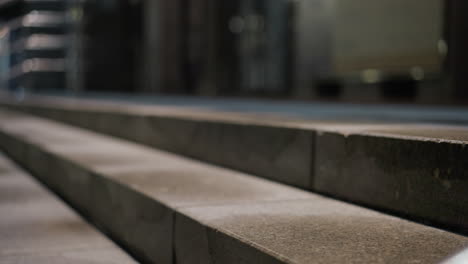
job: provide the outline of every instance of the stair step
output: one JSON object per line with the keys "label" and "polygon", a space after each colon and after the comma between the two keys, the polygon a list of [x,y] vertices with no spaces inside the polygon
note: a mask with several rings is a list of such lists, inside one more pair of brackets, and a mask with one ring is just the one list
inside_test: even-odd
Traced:
{"label": "stair step", "polygon": [[371,263],[406,262],[436,263],[445,260],[468,246],[468,238],[328,198],[278,183],[205,163],[119,139],[32,116],[10,111],[0,111],[0,147],[76,207],[85,213],[142,261],[158,263]]}
{"label": "stair step", "polygon": [[468,235],[468,196],[466,192],[468,185],[468,146],[468,126],[459,126],[406,123],[344,122],[308,121],[245,113],[230,113],[219,111],[178,106],[148,106],[120,102],[116,103],[94,100],[42,97],[38,96],[20,103],[3,101],[4,106],[104,133],[215,164],[242,171],[283,183],[331,196],[459,232]]}
{"label": "stair step", "polygon": [[137,263],[111,241],[88,224],[45,189],[31,178],[27,173],[20,169],[0,152],[0,262],[5,264],[12,263],[116,263]]}

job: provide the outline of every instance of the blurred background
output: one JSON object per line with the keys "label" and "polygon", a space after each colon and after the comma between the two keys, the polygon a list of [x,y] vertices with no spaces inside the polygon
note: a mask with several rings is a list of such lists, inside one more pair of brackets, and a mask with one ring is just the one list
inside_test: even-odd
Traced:
{"label": "blurred background", "polygon": [[250,97],[347,102],[447,104],[468,104],[468,87],[465,83],[468,76],[468,2],[464,0],[194,0],[0,0],[0,89],[16,92],[57,92],[70,93],[101,92]]}

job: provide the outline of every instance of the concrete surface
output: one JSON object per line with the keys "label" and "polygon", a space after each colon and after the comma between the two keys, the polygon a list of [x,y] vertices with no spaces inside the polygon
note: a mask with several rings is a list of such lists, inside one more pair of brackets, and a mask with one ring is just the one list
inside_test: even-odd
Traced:
{"label": "concrete surface", "polygon": [[[70,101],[80,102],[84,99],[94,101],[100,104],[119,103],[146,106],[162,106],[170,108],[183,108],[193,111],[207,111],[258,114],[294,119],[317,121],[323,120],[343,122],[347,121],[356,122],[366,122],[370,121],[406,123],[410,122],[415,123],[464,124],[468,124],[468,111],[466,107],[455,106],[400,104],[357,104],[291,101],[287,100],[270,100],[227,98],[219,97],[213,98],[207,97],[155,95],[149,94],[137,95],[133,94],[103,93],[81,93],[61,94],[40,96],[38,98],[61,99],[71,99]],[[11,101],[37,99],[38,97],[33,94],[24,97],[20,95],[15,98],[5,98]]]}
{"label": "concrete surface", "polygon": [[468,216],[467,211],[468,197],[465,191],[468,187],[468,164],[465,160],[468,156],[467,139],[468,129],[431,126],[427,127],[409,128],[403,126],[397,130],[393,128],[379,129],[347,134],[341,132],[324,132],[317,135],[316,145],[315,166],[313,189],[320,192],[338,196],[344,199],[410,216],[416,217],[420,220],[452,227],[461,232],[468,233]]}
{"label": "concrete surface", "polygon": [[88,224],[52,194],[6,158],[3,154],[0,154],[0,263],[86,263],[137,263],[111,241]]}
{"label": "concrete surface", "polygon": [[3,110],[0,115],[0,146],[49,185],[60,193],[70,202],[85,212],[142,260],[160,263],[340,263],[344,261],[352,263],[372,262],[381,263],[397,262],[408,263],[437,263],[468,247],[468,238],[386,215],[241,173],[192,160],[125,141],[46,120]]}
{"label": "concrete surface", "polygon": [[[78,103],[70,105],[66,103],[39,105],[20,109],[45,117],[73,124],[82,127],[123,138],[191,157],[258,175],[295,186],[306,188],[310,185],[310,163],[312,159],[313,133],[301,129],[279,126],[275,119],[269,118],[259,120],[256,116],[252,116],[236,114],[224,114],[202,111],[194,111],[187,114],[186,109],[158,108],[140,106],[135,108],[117,105],[103,105],[90,102]],[[125,130],[121,127],[125,123]]]}
{"label": "concrete surface", "polygon": [[[377,114],[369,112],[367,122],[335,121],[332,114],[324,114],[324,120],[308,121],[284,118],[284,109],[279,106],[279,115],[270,115],[220,111],[228,108],[215,100],[207,100],[183,106],[182,101],[172,106],[164,105],[164,98],[160,100],[163,106],[121,103],[91,100],[53,99],[46,97],[39,97],[19,104],[3,102],[9,107],[126,139],[255,175],[301,188],[319,192],[435,225],[442,226],[468,234],[468,198],[464,191],[468,186],[466,159],[468,155],[468,127],[459,125],[425,124],[407,122],[403,123],[383,122],[376,120]],[[392,118],[411,112],[396,109]],[[253,102],[245,106],[253,112]],[[220,106],[219,111],[211,111],[215,106]],[[207,107],[203,108],[200,102],[206,102]],[[238,108],[242,105],[238,102],[233,104]],[[273,105],[265,108],[273,111]],[[342,114],[345,108],[336,113]]]}
{"label": "concrete surface", "polygon": [[[450,234],[440,231],[428,232],[427,227],[415,224],[368,210],[317,196],[311,196],[310,199],[293,201],[244,205],[233,205],[189,208],[181,211],[211,228],[195,237],[207,236],[209,250],[205,252],[206,256],[213,251],[226,245],[225,249],[210,257],[215,259],[214,263],[243,263],[255,258],[265,259],[258,254],[247,255],[243,254],[244,250],[229,245],[223,231],[248,244],[261,247],[264,251],[284,261],[294,263],[428,263],[442,261],[443,252],[450,251],[454,244],[463,245],[465,238],[454,239]],[[201,240],[193,241],[182,238],[176,241],[181,251],[186,250],[190,251],[193,246],[205,242]],[[200,263],[208,263],[209,257]]]}

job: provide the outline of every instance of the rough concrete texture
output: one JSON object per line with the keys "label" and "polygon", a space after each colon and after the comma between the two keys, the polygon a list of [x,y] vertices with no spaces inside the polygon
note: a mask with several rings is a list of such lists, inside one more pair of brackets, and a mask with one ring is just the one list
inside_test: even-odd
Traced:
{"label": "rough concrete texture", "polygon": [[[172,263],[172,251],[173,209],[182,206],[194,206],[199,204],[246,203],[257,200],[262,201],[301,199],[308,197],[308,193],[275,183],[177,156],[82,130],[9,112],[3,115],[1,141],[10,154],[27,163],[27,166],[52,187],[56,189],[73,204],[89,214],[109,232],[144,260],[166,263]],[[139,226],[134,229],[127,226]]]}
{"label": "rough concrete texture", "polygon": [[468,239],[464,237],[326,198],[262,179],[188,159],[121,140],[41,119],[2,110],[0,117],[0,146],[53,188],[59,192],[70,202],[85,212],[104,229],[110,233],[142,260],[160,263],[289,263],[395,262],[436,263],[468,247]]}
{"label": "rough concrete texture", "polygon": [[0,263],[109,263],[136,263],[131,258],[102,234],[93,228],[67,207],[63,205],[60,201],[12,163],[0,153]]}
{"label": "rough concrete texture", "polygon": [[[200,233],[191,237],[203,238],[202,234],[207,238],[199,241],[187,240],[182,237],[175,242],[182,245],[177,248],[190,251],[194,245],[208,243],[206,255],[214,248],[220,247],[226,241],[222,233],[227,233],[253,247],[257,247],[282,260],[293,263],[432,263],[441,261],[446,257],[443,252],[452,251],[456,252],[466,247],[466,238],[430,228],[340,202],[317,196],[311,195],[310,199],[303,200],[269,203],[261,203],[246,205],[233,205],[202,207],[182,209],[183,213],[211,228],[207,230],[203,230],[197,227],[192,228]],[[224,251],[216,254],[214,263],[244,263],[250,261],[235,247],[227,247]],[[200,263],[209,263],[208,258]]]}
{"label": "rough concrete texture", "polygon": [[[127,108],[104,108],[91,104],[89,109],[77,110],[60,104],[60,108],[38,107],[29,108],[31,113],[130,140],[220,165],[250,173],[299,187],[306,188],[310,185],[310,165],[313,143],[313,132],[271,125],[268,119],[259,120],[255,117],[236,114],[227,114],[221,115],[208,112],[195,112],[189,118],[184,111],[172,111],[162,108],[152,109],[147,107]],[[121,125],[126,123],[125,130]]]}
{"label": "rough concrete texture", "polygon": [[[460,126],[379,122],[375,117],[369,122],[307,121],[268,115],[220,112],[197,108],[158,106],[147,106],[86,100],[49,100],[39,99],[20,104],[7,104],[11,107],[159,148],[295,186],[316,191],[376,208],[394,212],[415,219],[450,228],[468,234],[468,207],[464,206],[468,202],[465,193],[468,183],[465,160],[468,155],[468,127]],[[381,118],[392,116],[387,110]],[[215,105],[223,110],[223,105]],[[411,116],[416,119],[414,112]]]}
{"label": "rough concrete texture", "polygon": [[[426,138],[422,140],[413,140],[406,135],[402,138],[402,130],[392,132],[391,137],[355,133],[347,134],[332,132],[319,133],[317,137],[315,171],[313,189],[357,202],[419,218],[426,221],[451,227],[468,234],[468,197],[465,191],[468,187],[467,159],[468,155],[468,149],[466,142],[446,140],[433,141]],[[413,130],[408,133],[423,135],[442,136],[427,130]],[[385,131],[389,136],[391,131]]]}

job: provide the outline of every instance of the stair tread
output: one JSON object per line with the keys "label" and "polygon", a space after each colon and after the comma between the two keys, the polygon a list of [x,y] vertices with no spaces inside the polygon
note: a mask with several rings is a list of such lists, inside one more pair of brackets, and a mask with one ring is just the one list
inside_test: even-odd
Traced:
{"label": "stair tread", "polygon": [[161,263],[172,263],[174,257],[182,263],[198,263],[212,262],[229,263],[311,263],[339,263],[345,261],[349,263],[377,262],[409,262],[436,263],[454,254],[468,246],[468,238],[335,200],[243,173],[193,160],[119,139],[48,120],[8,111],[1,111],[0,144],[9,153],[59,192],[74,205],[87,213],[135,254],[143,259]]}
{"label": "stair tread", "polygon": [[0,237],[0,255],[1,263],[71,263],[107,263],[111,261],[115,263],[136,263],[127,254],[102,234],[88,224],[60,201],[35,181],[25,172],[20,169],[2,154],[0,154]]}
{"label": "stair tread", "polygon": [[[51,97],[35,96],[20,102],[3,101],[1,105],[118,137],[254,175],[331,196],[459,232],[468,235],[468,198],[465,191],[468,186],[468,177],[465,160],[468,154],[468,127],[449,122],[451,117],[460,118],[465,111],[458,109],[447,110],[434,108],[419,110],[406,107],[366,107],[367,111],[350,106],[303,105],[272,103],[262,103],[255,101],[201,100],[153,98],[156,105],[146,105],[109,100],[69,99],[62,97]],[[306,111],[311,119],[301,119],[295,114],[292,119],[286,114]],[[453,125],[427,123],[431,116],[426,113],[434,113],[433,117]],[[423,113],[425,123],[419,123],[416,117]],[[408,112],[410,119],[400,119]],[[257,103],[261,113],[255,112]],[[366,114],[372,118],[365,120]],[[279,113],[273,112],[277,107]]]}

